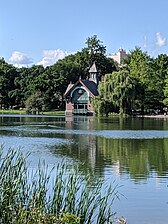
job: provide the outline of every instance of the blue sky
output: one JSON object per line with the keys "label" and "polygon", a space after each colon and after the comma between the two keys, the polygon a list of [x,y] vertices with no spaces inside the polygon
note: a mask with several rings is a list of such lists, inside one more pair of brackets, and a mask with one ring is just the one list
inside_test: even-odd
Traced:
{"label": "blue sky", "polygon": [[8,62],[19,66],[24,65],[26,66],[34,64],[43,64],[44,66],[52,64],[57,60],[71,53],[79,51],[85,46],[86,39],[91,36],[96,35],[103,43],[107,49],[107,54],[116,53],[120,47],[128,51],[133,50],[137,45],[152,56],[156,56],[161,53],[168,53],[167,39],[168,37],[168,0],[0,0],[1,4],[0,11],[0,57],[3,57]]}

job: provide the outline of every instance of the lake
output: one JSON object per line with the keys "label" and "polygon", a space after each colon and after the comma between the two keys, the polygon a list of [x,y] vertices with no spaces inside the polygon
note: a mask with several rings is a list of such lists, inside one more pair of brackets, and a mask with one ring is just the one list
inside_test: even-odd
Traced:
{"label": "lake", "polygon": [[82,172],[89,172],[98,178],[102,178],[110,183],[114,182],[119,186],[120,200],[116,200],[113,205],[118,217],[122,216],[126,217],[129,224],[164,224],[168,223],[168,120],[155,118],[120,118],[116,117],[110,118],[82,117],[63,117],[46,116],[0,115],[0,144],[4,144],[6,150],[10,147],[20,148],[24,153],[31,152],[29,159],[29,166],[34,167],[38,165],[39,160],[45,160],[47,164],[52,165],[62,160],[66,160],[72,164],[78,164]]}

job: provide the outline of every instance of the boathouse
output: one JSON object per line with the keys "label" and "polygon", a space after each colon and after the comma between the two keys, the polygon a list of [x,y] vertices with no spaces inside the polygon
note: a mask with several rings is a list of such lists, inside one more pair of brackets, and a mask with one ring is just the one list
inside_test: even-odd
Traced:
{"label": "boathouse", "polygon": [[95,98],[93,97],[98,96],[98,73],[95,62],[94,62],[89,71],[89,75],[88,79],[82,80],[80,77],[79,80],[74,84],[70,83],[68,86],[64,95],[66,103],[66,106],[65,115],[94,115],[94,110],[92,104],[92,98]]}

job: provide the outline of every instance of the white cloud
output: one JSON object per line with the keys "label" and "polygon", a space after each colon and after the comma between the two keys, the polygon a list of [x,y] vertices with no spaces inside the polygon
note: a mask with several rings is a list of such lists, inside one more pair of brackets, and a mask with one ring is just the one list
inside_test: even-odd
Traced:
{"label": "white cloud", "polygon": [[14,51],[9,59],[9,60],[13,65],[14,63],[14,66],[18,67],[22,67],[33,63],[33,59],[28,56],[24,53],[18,51]]}
{"label": "white cloud", "polygon": [[166,38],[163,37],[160,32],[157,32],[156,35],[156,46],[160,48],[161,47],[165,46],[166,44]]}
{"label": "white cloud", "polygon": [[43,57],[41,61],[36,64],[41,65],[45,66],[44,67],[52,65],[58,61],[60,59],[62,59],[70,54],[70,53],[67,52],[60,49],[55,49],[57,50],[44,50],[43,53]]}
{"label": "white cloud", "polygon": [[148,47],[147,40],[148,42],[147,37],[145,34],[144,39],[143,43],[144,41],[143,46],[145,48],[147,48]]}

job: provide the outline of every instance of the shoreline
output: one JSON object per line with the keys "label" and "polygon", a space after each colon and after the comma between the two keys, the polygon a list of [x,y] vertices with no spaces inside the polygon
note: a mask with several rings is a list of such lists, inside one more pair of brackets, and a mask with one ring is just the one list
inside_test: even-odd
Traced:
{"label": "shoreline", "polygon": [[164,119],[162,118],[166,119],[164,118],[168,119],[168,115],[167,115],[161,114],[163,115],[139,115],[134,117],[139,117],[143,118],[141,117],[148,118],[160,118]]}

